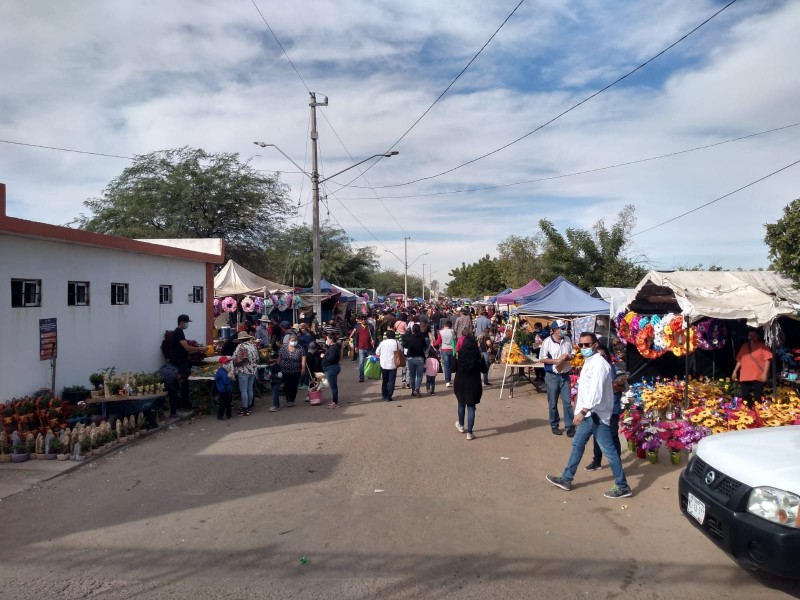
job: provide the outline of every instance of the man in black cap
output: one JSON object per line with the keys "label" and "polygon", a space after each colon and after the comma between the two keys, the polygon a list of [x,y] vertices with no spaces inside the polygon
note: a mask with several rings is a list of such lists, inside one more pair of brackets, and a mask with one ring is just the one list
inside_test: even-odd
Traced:
{"label": "man in black cap", "polygon": [[[191,347],[186,340],[184,332],[191,320],[188,315],[182,314],[177,317],[178,324],[172,335],[170,342],[170,363],[178,370],[180,378],[180,404],[184,407],[189,407],[189,386],[188,379],[190,372],[189,353],[204,353],[206,349],[199,347]],[[176,417],[176,403],[170,395],[170,417]]]}

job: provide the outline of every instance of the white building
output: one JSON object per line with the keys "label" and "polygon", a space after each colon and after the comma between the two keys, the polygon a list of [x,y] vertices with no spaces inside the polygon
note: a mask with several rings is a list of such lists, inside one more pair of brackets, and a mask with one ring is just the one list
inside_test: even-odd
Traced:
{"label": "white building", "polygon": [[156,371],[164,361],[160,348],[165,331],[175,329],[178,314],[188,314],[192,320],[185,336],[201,343],[211,339],[213,300],[213,266],[225,261],[222,240],[161,240],[155,243],[134,240],[13,218],[6,216],[6,185],[0,185],[0,403],[51,386],[51,360],[42,358],[39,350],[47,350],[47,325],[55,319],[57,342],[55,390],[58,394],[65,386],[78,385],[90,387],[88,378],[91,373],[113,366],[118,371]]}

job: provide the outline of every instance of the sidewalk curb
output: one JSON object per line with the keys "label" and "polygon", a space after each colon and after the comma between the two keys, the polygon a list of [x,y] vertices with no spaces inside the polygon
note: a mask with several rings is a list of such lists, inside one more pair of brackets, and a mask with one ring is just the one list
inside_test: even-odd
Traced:
{"label": "sidewalk curb", "polygon": [[[80,461],[68,460],[66,466],[56,472],[43,474],[42,478],[28,484],[24,488],[6,495],[0,494],[0,501],[26,491],[33,487],[73,472],[98,459],[110,456],[116,451],[129,446],[139,440],[164,431],[168,431],[170,426],[181,422],[190,420],[198,415],[194,412],[188,413],[172,418],[167,418],[158,426],[141,433],[138,439],[124,444],[116,444],[111,448],[95,456],[88,457]],[[0,466],[0,471],[13,475],[16,470],[20,473],[19,477],[24,477],[25,467],[17,467],[13,469],[4,469]],[[33,470],[36,463],[43,461],[33,461],[34,465],[27,465],[27,470]],[[18,465],[27,463],[15,463]]]}

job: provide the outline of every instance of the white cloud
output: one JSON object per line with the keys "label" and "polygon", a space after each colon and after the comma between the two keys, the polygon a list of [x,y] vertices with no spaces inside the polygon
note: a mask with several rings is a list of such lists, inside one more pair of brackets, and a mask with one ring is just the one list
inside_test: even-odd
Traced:
{"label": "white cloud", "polygon": [[[800,80],[792,74],[800,46],[793,25],[800,21],[800,3],[738,4],[633,77],[510,148],[444,176],[409,186],[378,189],[382,204],[362,179],[336,195],[382,243],[378,244],[335,199],[329,209],[358,243],[386,247],[402,257],[404,236],[411,236],[409,258],[431,251],[435,278],[445,282],[447,270],[495,251],[497,243],[511,233],[531,234],[543,216],[562,227],[588,227],[599,218],[611,220],[625,204],[634,203],[641,230],[723,195],[800,157],[797,129],[670,158],[612,170],[468,194],[422,196],[432,192],[509,183],[579,171],[688,148],[799,121]],[[256,168],[294,170],[277,152],[253,147],[254,139],[276,143],[299,163],[307,163],[308,93],[250,3],[124,1],[69,3],[54,1],[4,4],[0,16],[8,26],[0,42],[0,67],[4,74],[4,93],[0,101],[0,139],[126,155],[186,145],[253,156]],[[645,1],[622,6],[597,0],[525,3],[437,107],[398,145],[400,155],[374,166],[365,177],[374,186],[404,182],[444,171],[525,134],[669,44],[720,7],[719,2]],[[491,3],[367,2],[337,3],[326,1],[274,5],[257,2],[311,89],[330,97],[330,105],[318,119],[323,173],[334,173],[352,163],[335,134],[341,137],[355,161],[386,149],[418,118],[516,5],[516,0]],[[659,267],[699,263],[749,267],[767,266],[762,224],[779,218],[782,207],[797,196],[796,167],[676,222],[637,237],[631,253],[645,256]],[[10,214],[57,224],[69,221],[125,166],[127,161],[0,144],[0,180],[8,185]],[[308,199],[309,187],[299,174],[285,174],[294,198]],[[402,263],[384,252],[383,264],[397,269]],[[335,179],[345,184],[355,171]]]}

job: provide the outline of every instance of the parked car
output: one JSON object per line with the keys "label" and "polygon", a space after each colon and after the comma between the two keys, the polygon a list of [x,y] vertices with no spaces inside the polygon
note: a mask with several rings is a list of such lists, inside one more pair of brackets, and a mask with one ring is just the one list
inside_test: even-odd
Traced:
{"label": "parked car", "polygon": [[800,578],[800,425],[737,431],[712,435],[702,440],[680,477],[679,486],[680,509],[690,522],[742,566],[785,577]]}

